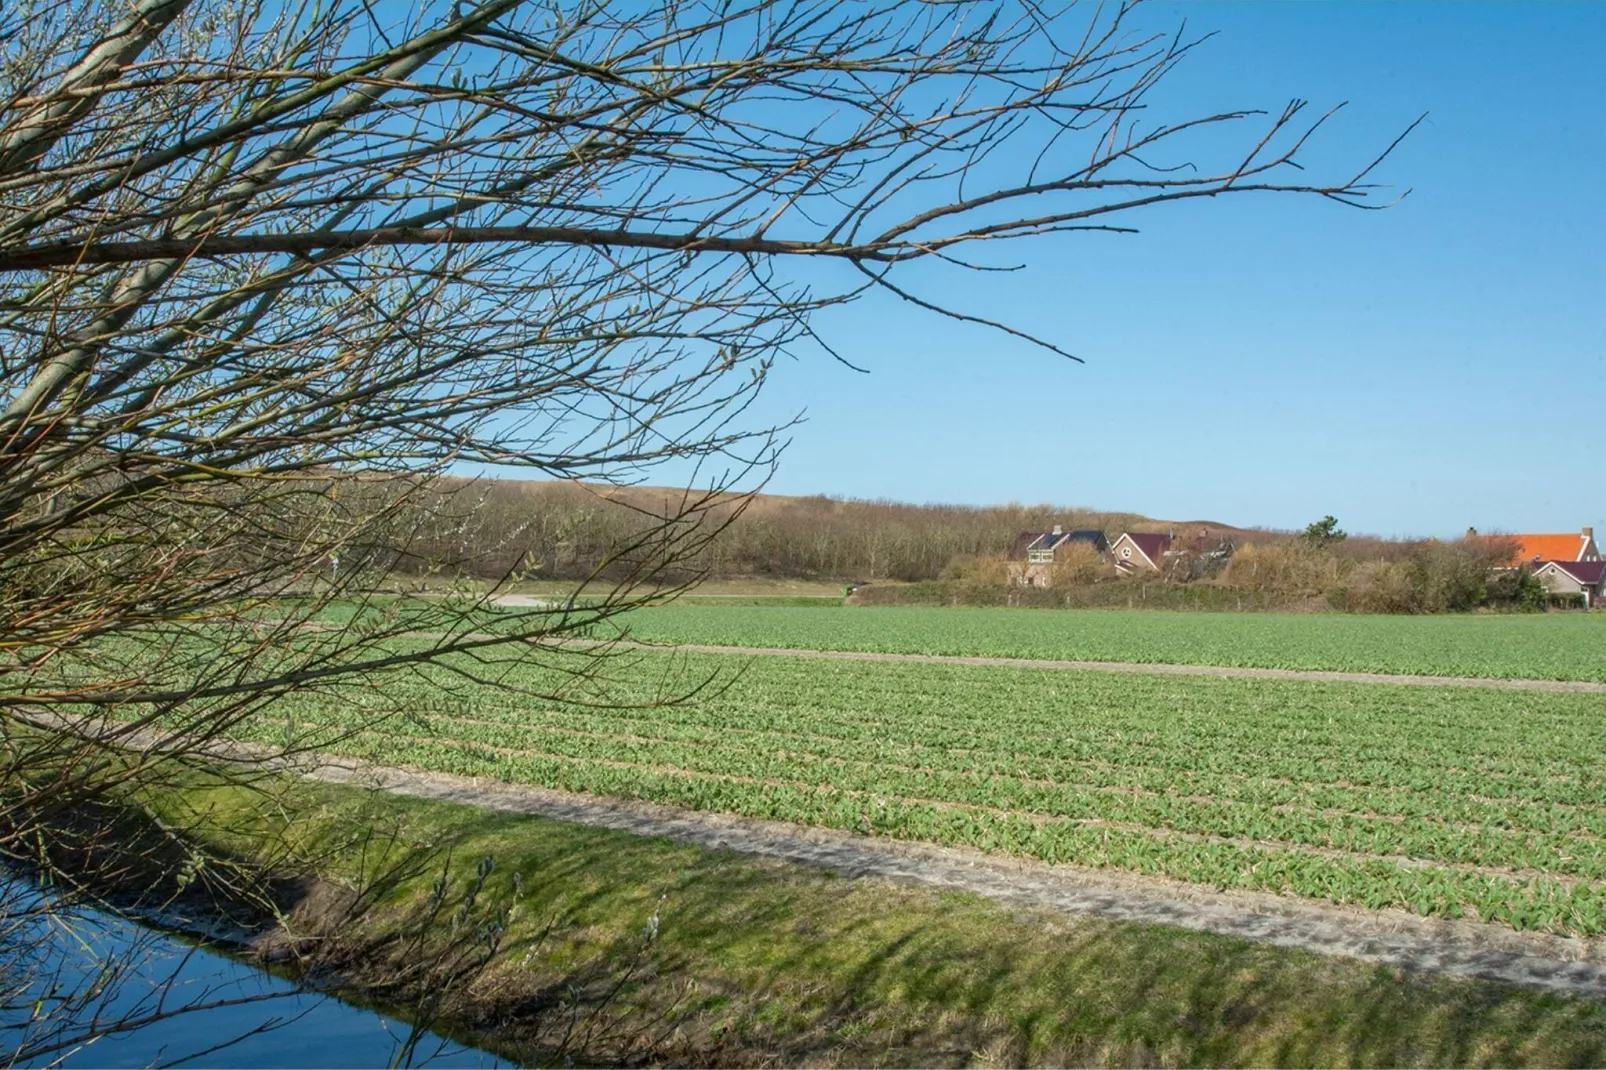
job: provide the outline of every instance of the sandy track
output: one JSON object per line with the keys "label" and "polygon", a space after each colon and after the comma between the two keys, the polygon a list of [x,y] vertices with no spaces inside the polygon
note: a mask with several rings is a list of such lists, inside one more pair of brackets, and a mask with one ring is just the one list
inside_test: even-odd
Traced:
{"label": "sandy track", "polygon": [[1053,866],[958,849],[863,836],[808,827],[440,774],[402,770],[344,760],[327,762],[303,773],[330,782],[373,785],[390,792],[548,818],[825,868],[855,879],[885,879],[971,893],[1029,908],[1178,927],[1429,972],[1466,976],[1606,999],[1606,941],[1563,938],[1471,922],[1427,919],[1401,911],[1365,911],[1258,893],[1223,893],[1179,882],[1062,865]]}
{"label": "sandy track", "polygon": [[816,658],[842,660],[1010,667],[1041,669],[1347,683],[1360,683],[1606,694],[1606,683],[1587,681],[1488,678],[1197,665],[916,654],[694,644],[660,644],[624,641],[615,645],[637,649],[665,649],[691,653]]}

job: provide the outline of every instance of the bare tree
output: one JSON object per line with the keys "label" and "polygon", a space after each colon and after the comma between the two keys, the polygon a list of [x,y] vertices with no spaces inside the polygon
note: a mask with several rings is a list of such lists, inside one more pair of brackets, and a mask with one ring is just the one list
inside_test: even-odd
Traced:
{"label": "bare tree", "polygon": [[[742,0],[613,4],[591,0],[428,0],[392,5],[231,0],[19,0],[0,9],[0,839],[0,858],[45,867],[64,818],[181,766],[291,692],[375,693],[391,675],[445,660],[464,675],[496,679],[503,658],[559,657],[550,646],[665,592],[655,584],[718,532],[702,515],[764,478],[783,433],[746,415],[780,354],[844,355],[810,326],[812,312],[859,298],[895,300],[1027,338],[984,313],[922,297],[901,270],[914,262],[999,269],[992,247],[1052,233],[1129,230],[1139,209],[1204,198],[1282,192],[1371,207],[1373,159],[1329,181],[1311,178],[1297,156],[1332,113],[1239,111],[1160,118],[1147,99],[1197,42],[1144,30],[1127,5],[1049,15],[1034,4]],[[697,490],[642,511],[643,524],[605,555],[585,598],[486,620],[484,590],[444,599],[377,598],[424,529],[467,513],[473,494],[441,492],[436,476],[479,468],[595,484],[632,483],[660,471]]]}

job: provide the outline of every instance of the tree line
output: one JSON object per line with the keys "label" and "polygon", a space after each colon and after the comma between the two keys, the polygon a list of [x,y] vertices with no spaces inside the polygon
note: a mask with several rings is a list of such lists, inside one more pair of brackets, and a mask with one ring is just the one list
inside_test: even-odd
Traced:
{"label": "tree line", "polygon": [[1499,609],[1537,610],[1574,604],[1574,599],[1549,593],[1527,565],[1510,567],[1517,547],[1507,538],[1476,536],[1455,540],[1397,540],[1347,536],[1327,517],[1299,533],[1259,530],[1234,532],[1235,550],[1230,556],[1207,557],[1185,550],[1165,560],[1160,571],[1140,570],[1125,576],[1087,547],[1075,546],[1070,554],[1056,555],[1049,588],[1023,587],[1013,582],[1011,564],[1001,553],[957,557],[936,580],[900,587],[869,588],[854,597],[861,604],[952,604],[1087,608],[1120,607],[1207,610],[1264,610],[1410,614]]}
{"label": "tree line", "polygon": [[[1163,526],[1141,514],[1039,505],[1010,504],[997,506],[921,505],[812,496],[729,495],[703,510],[695,523],[707,536],[695,552],[676,561],[677,573],[695,572],[714,577],[766,576],[854,581],[893,580],[907,582],[938,579],[956,558],[1004,553],[1020,532],[1061,525],[1115,531]],[[529,578],[576,580],[628,569],[643,531],[682,510],[681,491],[663,488],[608,488],[570,483],[490,480],[442,480],[435,500],[418,510],[416,528],[408,533],[400,559],[401,568],[415,574],[437,569],[486,580],[516,573]]]}

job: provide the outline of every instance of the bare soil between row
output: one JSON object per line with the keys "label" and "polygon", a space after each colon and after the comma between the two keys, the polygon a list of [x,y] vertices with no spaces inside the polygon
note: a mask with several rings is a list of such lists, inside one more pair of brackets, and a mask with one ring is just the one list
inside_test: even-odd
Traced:
{"label": "bare soil between row", "polygon": [[341,759],[302,769],[303,774],[322,781],[377,786],[387,792],[557,820],[823,868],[855,880],[888,880],[980,896],[1029,909],[1175,927],[1438,974],[1458,975],[1606,1000],[1606,942],[1520,932],[1498,925],[1424,918],[1398,910],[1368,911],[1261,893],[1225,892],[1180,882],[1066,865],[1051,865],[956,848],[879,838],[777,822],[437,773],[400,769]]}
{"label": "bare soil between row", "polygon": [[[1587,681],[1446,676],[1156,663],[1070,660],[829,650],[696,644],[664,644],[624,641],[610,645],[643,650],[672,650],[686,653],[832,659],[837,660],[1065,670],[1319,682],[1380,684],[1606,694],[1606,683]],[[571,640],[566,645],[580,645]]]}

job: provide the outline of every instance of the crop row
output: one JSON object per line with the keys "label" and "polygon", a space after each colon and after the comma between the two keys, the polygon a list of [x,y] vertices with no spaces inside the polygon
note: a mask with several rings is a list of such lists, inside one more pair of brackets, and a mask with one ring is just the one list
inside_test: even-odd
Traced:
{"label": "crop row", "polygon": [[449,741],[383,738],[390,761],[470,776],[479,776],[859,832],[1006,853],[1049,862],[1108,867],[1218,887],[1295,894],[1373,908],[1395,907],[1448,918],[1471,916],[1520,928],[1582,934],[1606,932],[1606,899],[1599,884],[1410,864],[1397,859],[1341,857],[1291,850],[1279,845],[1192,840],[1154,830],[1103,827],[1073,820],[1037,820],[1025,815],[967,809],[927,801],[792,784],[755,782],[716,775],[611,764],[594,760],[514,755]]}
{"label": "crop row", "polygon": [[[1261,781],[1341,785],[1358,790],[1437,793],[1507,804],[1606,806],[1606,771],[1595,757],[1606,750],[1606,702],[1596,696],[1134,676],[908,664],[827,663],[768,658],[752,661],[723,692],[705,693],[695,705],[640,711],[568,710],[480,689],[465,695],[438,693],[428,678],[385,690],[394,695],[410,686],[410,708],[431,715],[523,718],[535,707],[546,717],[579,717],[593,725],[611,717],[817,737],[865,752],[933,751],[972,762],[968,767],[1057,777],[1055,763],[1092,763],[1151,768],[1162,774],[1239,777],[1248,771]],[[610,696],[620,702],[648,702],[662,682],[663,658],[620,682]],[[734,667],[728,658],[683,658],[680,684],[688,688],[706,673]]]}
{"label": "crop row", "polygon": [[[648,743],[683,744],[747,752],[794,754],[801,761],[838,762],[894,771],[942,773],[967,777],[1080,786],[1096,790],[1210,799],[1223,804],[1271,809],[1292,808],[1344,816],[1567,834],[1583,841],[1606,836],[1606,805],[1546,799],[1536,803],[1455,793],[1447,781],[1474,790],[1479,786],[1472,775],[1444,773],[1435,786],[1418,789],[1292,779],[1261,768],[1258,772],[1207,772],[1164,765],[1165,755],[1151,752],[1128,756],[1087,748],[1104,756],[1055,757],[1033,752],[1017,737],[1012,748],[982,751],[910,741],[836,735],[820,722],[771,705],[751,707],[757,729],[734,724],[706,706],[601,715],[596,712],[549,707],[532,726],[528,711],[488,706],[475,716],[441,715],[429,717],[425,731],[514,742],[531,733],[549,731],[632,738]],[[355,725],[357,720],[337,718],[328,723]]]}
{"label": "crop row", "polygon": [[829,607],[672,605],[633,613],[627,621],[634,637],[659,642],[875,652],[1208,665],[1458,676],[1606,681],[1606,614],[1560,614],[1404,617],[1331,614],[1252,614],[904,607]]}
{"label": "crop row", "polygon": [[[1487,827],[1448,826],[1420,820],[1390,821],[1374,817],[1284,807],[1242,806],[1219,800],[1108,791],[1082,784],[1051,784],[1006,777],[980,777],[780,751],[761,751],[707,741],[692,744],[535,728],[517,730],[471,722],[443,721],[407,737],[415,744],[437,738],[564,759],[666,767],[693,773],[734,777],[1041,816],[1162,829],[1199,836],[1266,841],[1370,855],[1394,855],[1434,862],[1539,871],[1591,879],[1606,876],[1606,845],[1597,839]],[[381,739],[387,745],[398,738],[401,728],[390,728]]]}
{"label": "crop row", "polygon": [[[1606,703],[1592,695],[1165,677],[777,658],[753,659],[732,679],[730,657],[650,655],[576,688],[575,678],[528,663],[513,667],[505,679],[524,693],[469,684],[443,670],[421,670],[360,691],[289,700],[253,727],[259,738],[339,729],[353,733],[335,746],[390,762],[1019,854],[1044,860],[1116,867],[1232,888],[1253,888],[1451,916],[1461,913],[1560,932],[1605,933],[1606,785],[1594,756],[1606,749]],[[723,672],[727,678],[688,703],[637,709],[661,694],[688,690]],[[563,689],[600,706],[582,709],[533,696]]]}

